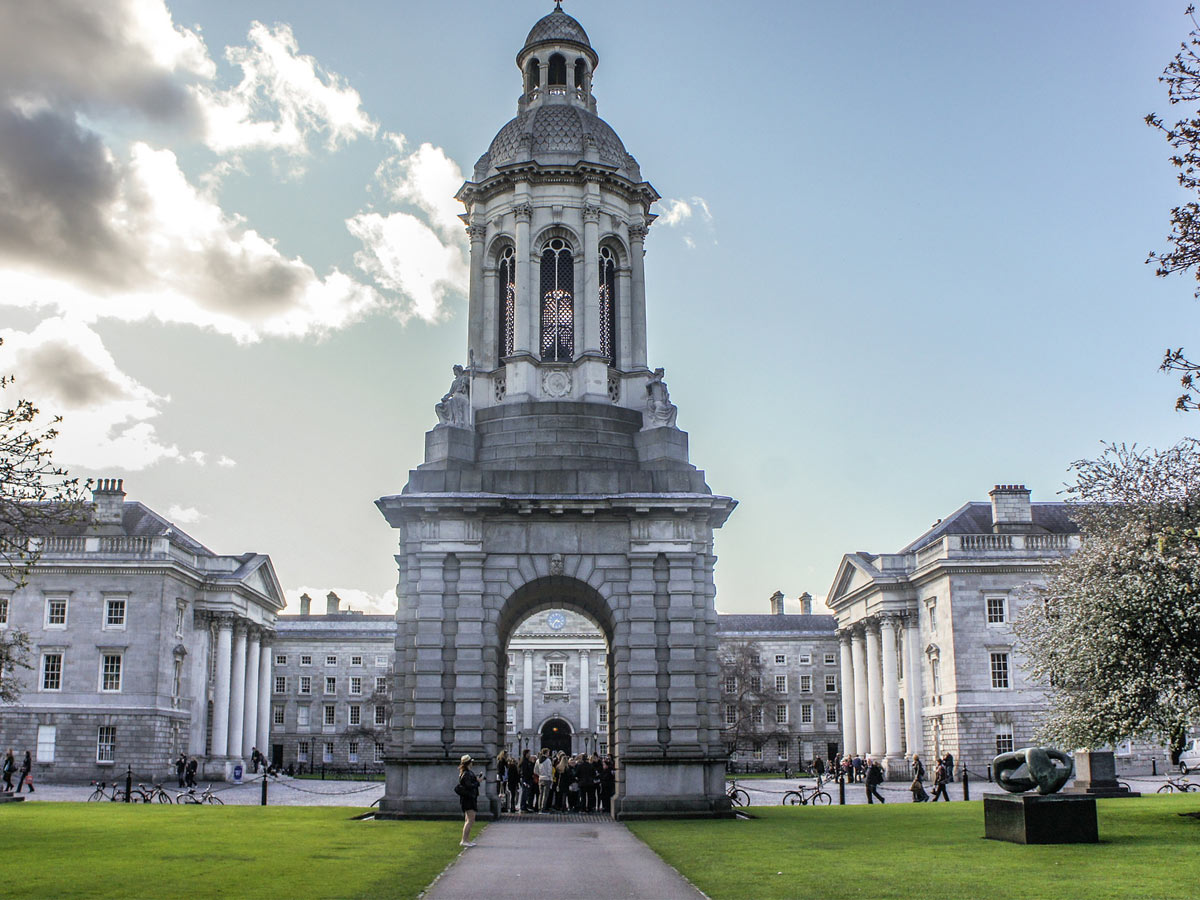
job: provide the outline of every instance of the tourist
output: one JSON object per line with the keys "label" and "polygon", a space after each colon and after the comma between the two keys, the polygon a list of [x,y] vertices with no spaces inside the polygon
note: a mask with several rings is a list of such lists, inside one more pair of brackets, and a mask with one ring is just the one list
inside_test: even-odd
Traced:
{"label": "tourist", "polygon": [[510,811],[507,802],[507,771],[508,755],[507,750],[501,749],[496,758],[496,778],[497,796],[501,813]]}
{"label": "tourist", "polygon": [[813,760],[813,769],[816,775],[816,782],[818,789],[822,784],[824,779],[825,767],[824,760],[818,756]]}
{"label": "tourist", "polygon": [[519,769],[519,775],[521,787],[521,793],[520,808],[522,812],[533,812],[537,789],[537,777],[534,770],[534,763],[530,751],[527,747],[522,753]]}
{"label": "tourist", "polygon": [[511,756],[507,757],[507,769],[506,773],[508,797],[508,808],[511,813],[515,813],[519,811],[520,786],[520,777],[518,765],[516,759]]}
{"label": "tourist", "polygon": [[931,801],[935,803],[940,796],[948,802],[950,800],[946,786],[949,779],[948,772],[944,758],[938,764],[935,770],[934,779],[934,784],[935,790]]}
{"label": "tourist", "polygon": [[592,812],[595,804],[595,798],[594,794],[596,773],[594,765],[586,755],[580,755],[580,760],[576,768],[576,776],[579,782],[579,800],[581,812]]}
{"label": "tourist", "polygon": [[913,796],[913,802],[924,802],[928,801],[929,797],[923,785],[923,780],[925,773],[925,768],[918,756],[915,752],[912,756],[912,767],[913,779],[910,785],[910,790]]}
{"label": "tourist", "polygon": [[470,831],[475,821],[480,783],[478,777],[471,771],[470,766],[474,759],[469,755],[463,755],[460,760],[458,783],[455,787],[455,793],[460,797],[460,805],[464,815],[464,824],[460,846],[465,847],[473,847],[477,845],[470,840]]}
{"label": "tourist", "polygon": [[866,762],[866,769],[865,776],[867,801],[871,805],[876,798],[881,803],[887,802],[878,791],[878,785],[882,783],[884,779],[882,767],[878,761],[868,756]]}
{"label": "tourist", "polygon": [[198,766],[197,758],[193,757],[188,760],[185,771],[185,786],[190,789],[196,788],[196,777]]}
{"label": "tourist", "polygon": [[4,789],[7,793],[13,791],[12,777],[15,770],[15,761],[11,747],[7,752],[0,770],[3,777]]}
{"label": "tourist", "polygon": [[26,750],[20,770],[16,789],[16,793],[20,794],[23,786],[28,786],[29,794],[34,792],[33,780],[31,774],[32,764],[30,751]]}
{"label": "tourist", "polygon": [[553,766],[549,758],[550,750],[544,747],[539,753],[535,769],[537,777],[538,791],[538,812],[542,813],[550,811],[549,801],[553,784]]}
{"label": "tourist", "polygon": [[863,778],[863,771],[864,761],[862,757],[857,754],[853,757],[852,763],[853,771],[853,781],[856,783],[861,782]]}
{"label": "tourist", "polygon": [[600,811],[611,812],[611,800],[615,793],[615,770],[611,758],[605,757],[601,763],[599,773],[599,801]]}
{"label": "tourist", "polygon": [[181,751],[175,763],[175,767],[177,775],[178,787],[182,789],[185,787],[185,773],[187,762],[185,754]]}
{"label": "tourist", "polygon": [[252,773],[257,774],[259,768],[260,762],[264,762],[264,759],[257,747],[252,747],[251,760],[251,769]]}
{"label": "tourist", "polygon": [[946,772],[947,782],[952,782],[954,779],[954,756],[948,750],[942,760],[946,768]]}

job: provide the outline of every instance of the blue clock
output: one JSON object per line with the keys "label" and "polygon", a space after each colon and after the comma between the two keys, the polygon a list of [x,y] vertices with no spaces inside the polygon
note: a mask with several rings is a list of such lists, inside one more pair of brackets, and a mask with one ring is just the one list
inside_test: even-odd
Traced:
{"label": "blue clock", "polygon": [[548,618],[547,622],[550,628],[555,631],[561,630],[566,625],[566,618],[564,614],[560,612],[552,612]]}

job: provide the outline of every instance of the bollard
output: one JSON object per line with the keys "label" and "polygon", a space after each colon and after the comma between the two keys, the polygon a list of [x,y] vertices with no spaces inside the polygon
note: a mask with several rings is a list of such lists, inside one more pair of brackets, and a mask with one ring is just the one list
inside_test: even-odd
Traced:
{"label": "bollard", "polygon": [[1156,757],[1152,757],[1151,761],[1152,765],[1152,775],[1155,776],[1157,775]]}
{"label": "bollard", "polygon": [[268,790],[267,777],[265,771],[264,771],[261,784],[261,806],[267,806],[267,796]]}
{"label": "bollard", "polygon": [[845,794],[845,780],[844,775],[839,774],[838,781],[839,805],[845,805],[846,801]]}
{"label": "bollard", "polygon": [[131,766],[127,766],[126,785],[124,802],[128,803],[131,802],[132,782],[132,775]]}
{"label": "bollard", "polygon": [[992,775],[992,765],[988,763],[987,768],[987,780],[990,784],[993,780]]}
{"label": "bollard", "polygon": [[961,778],[964,796],[964,801],[969,801],[969,790],[968,769],[965,763],[962,767],[962,776]]}
{"label": "bollard", "polygon": [[325,780],[325,766],[323,763],[321,770],[321,780]]}

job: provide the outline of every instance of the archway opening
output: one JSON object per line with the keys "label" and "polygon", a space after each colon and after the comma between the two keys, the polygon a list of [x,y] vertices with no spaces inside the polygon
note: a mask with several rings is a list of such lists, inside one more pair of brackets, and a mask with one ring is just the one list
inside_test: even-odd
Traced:
{"label": "archway opening", "polygon": [[572,730],[570,724],[561,718],[553,718],[546,721],[541,728],[541,744],[540,749],[548,749],[554,757],[561,752],[569,755],[573,753],[574,749],[572,745]]}

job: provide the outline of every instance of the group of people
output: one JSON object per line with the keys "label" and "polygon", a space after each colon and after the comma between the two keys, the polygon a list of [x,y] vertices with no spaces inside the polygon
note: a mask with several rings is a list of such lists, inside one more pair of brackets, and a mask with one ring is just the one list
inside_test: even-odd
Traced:
{"label": "group of people", "polygon": [[912,755],[912,767],[913,779],[910,785],[910,790],[913,796],[913,802],[922,802],[935,801],[939,798],[950,801],[947,786],[953,779],[954,765],[954,759],[952,754],[948,752],[937,762],[933,777],[934,794],[930,797],[923,785],[926,769],[916,753]]}
{"label": "group of people", "polygon": [[[3,791],[10,793],[14,792],[13,778],[18,771],[13,749],[9,748],[0,767],[0,773],[3,779]],[[20,766],[15,793],[21,793],[23,787],[27,787],[30,794],[34,792],[33,778],[31,772],[32,768],[31,753],[27,750]]]}
{"label": "group of people", "polygon": [[529,749],[524,750],[518,760],[502,750],[496,759],[496,783],[503,811],[512,813],[591,812],[607,809],[615,792],[615,769],[611,759],[583,753],[572,756],[562,751],[555,754],[544,747],[535,758]]}
{"label": "group of people", "polygon": [[198,768],[198,760],[194,757],[189,758],[181,752],[175,762],[178,784],[179,788],[196,788],[196,776]]}
{"label": "group of people", "polygon": [[[865,783],[868,804],[877,801],[885,804],[885,798],[878,792],[878,785],[884,781],[884,771],[879,761],[870,756],[855,755],[840,755],[831,760],[829,769],[831,778],[840,778],[847,783]],[[934,794],[930,796],[924,786],[926,768],[916,753],[911,758],[913,778],[910,787],[914,802],[935,801],[940,798],[949,801],[947,786],[953,780],[954,768],[954,756],[948,752],[937,762],[933,775]],[[823,760],[817,759],[813,762],[820,787],[825,768]]]}

